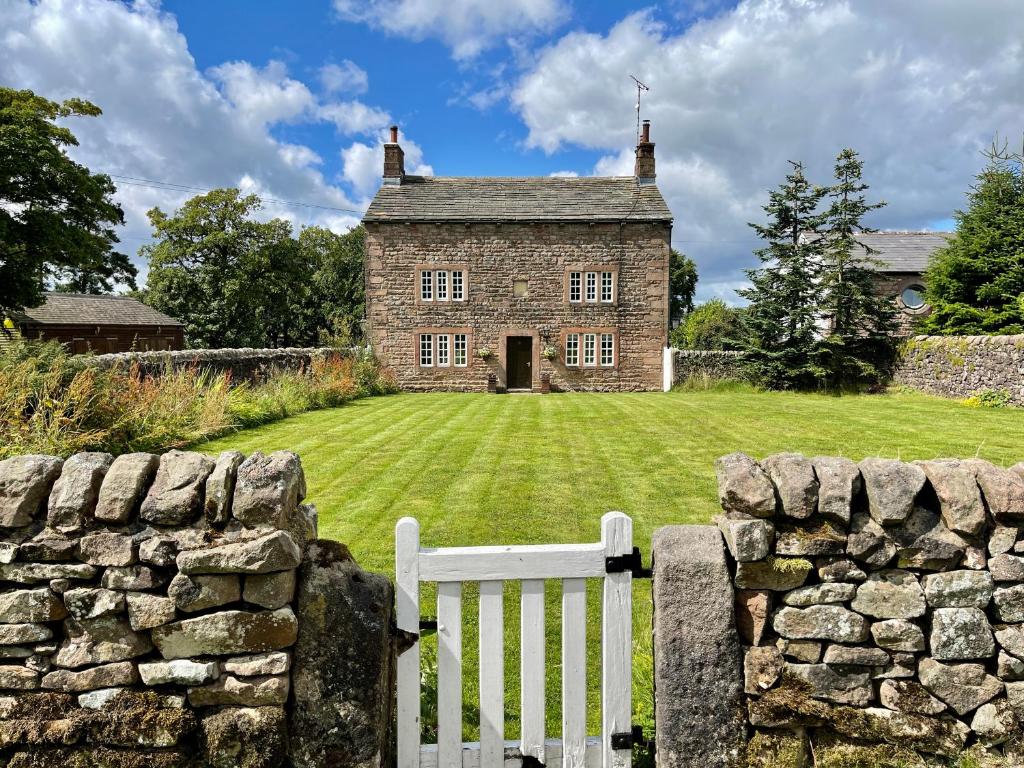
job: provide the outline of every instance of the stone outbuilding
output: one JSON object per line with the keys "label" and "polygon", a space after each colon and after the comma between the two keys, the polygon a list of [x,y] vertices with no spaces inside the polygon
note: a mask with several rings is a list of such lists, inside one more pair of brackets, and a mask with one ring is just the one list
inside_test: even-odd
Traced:
{"label": "stone outbuilding", "polygon": [[6,321],[0,336],[0,345],[16,338],[61,342],[72,354],[180,350],[184,348],[184,323],[131,298],[124,296],[48,292],[42,306],[26,309]]}
{"label": "stone outbuilding", "polygon": [[669,319],[669,261],[672,215],[655,183],[654,147],[646,121],[637,149],[634,177],[431,177],[406,175],[396,126],[385,148],[384,179],[365,216],[367,331],[377,354],[395,373],[402,388],[409,390],[541,391],[546,389],[608,391],[661,389]]}

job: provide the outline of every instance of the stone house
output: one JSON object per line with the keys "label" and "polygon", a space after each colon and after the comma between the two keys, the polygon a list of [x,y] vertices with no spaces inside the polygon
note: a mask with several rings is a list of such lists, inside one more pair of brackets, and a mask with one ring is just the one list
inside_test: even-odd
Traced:
{"label": "stone house", "polygon": [[544,389],[606,391],[660,389],[669,318],[669,261],[672,215],[655,183],[654,149],[647,122],[636,150],[635,176],[574,178],[430,177],[406,175],[396,126],[385,148],[383,184],[366,212],[366,314],[368,335],[377,354],[406,390],[482,390],[539,391]]}
{"label": "stone house", "polygon": [[[929,313],[931,308],[924,300],[925,287],[924,274],[933,253],[946,245],[951,232],[907,232],[883,232],[861,233],[855,236],[858,242],[870,249],[875,269],[880,275],[876,288],[880,294],[891,297],[897,310],[896,321],[901,335],[912,335],[914,320]],[[809,234],[803,238],[815,237]]]}

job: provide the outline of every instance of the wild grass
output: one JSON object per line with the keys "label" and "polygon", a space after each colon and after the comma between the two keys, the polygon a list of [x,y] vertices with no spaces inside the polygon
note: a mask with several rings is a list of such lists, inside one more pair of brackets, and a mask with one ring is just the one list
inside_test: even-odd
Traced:
{"label": "wild grass", "polygon": [[156,376],[143,373],[136,365],[103,370],[89,366],[82,359],[68,356],[58,344],[20,343],[0,352],[0,458],[23,453],[44,453],[65,456],[84,450],[100,450],[117,454],[132,451],[159,451],[186,445],[244,427],[252,427],[307,411],[341,405],[360,396],[394,391],[393,381],[372,359],[335,356],[316,358],[305,370],[273,370],[263,383],[233,382],[227,373],[216,374],[196,368],[167,369]]}

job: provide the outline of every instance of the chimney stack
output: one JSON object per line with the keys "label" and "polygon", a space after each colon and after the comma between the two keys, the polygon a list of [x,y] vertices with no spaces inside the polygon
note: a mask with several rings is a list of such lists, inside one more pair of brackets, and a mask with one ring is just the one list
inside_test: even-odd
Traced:
{"label": "chimney stack", "polygon": [[636,147],[635,176],[640,184],[654,184],[656,177],[655,168],[654,143],[650,141],[650,120],[644,120],[642,125],[640,141]]}
{"label": "chimney stack", "polygon": [[384,162],[383,183],[387,185],[400,185],[405,176],[404,163],[404,153],[398,142],[398,126],[393,124],[390,128],[390,141],[384,144]]}

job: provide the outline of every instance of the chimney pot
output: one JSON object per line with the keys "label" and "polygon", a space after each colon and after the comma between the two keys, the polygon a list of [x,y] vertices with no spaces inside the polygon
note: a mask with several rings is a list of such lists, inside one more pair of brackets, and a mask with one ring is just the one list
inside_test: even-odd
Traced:
{"label": "chimney pot", "polygon": [[384,144],[384,171],[383,175],[385,184],[401,184],[405,176],[404,161],[404,153],[398,142],[398,126],[390,126],[390,142]]}
{"label": "chimney pot", "polygon": [[656,178],[655,169],[654,143],[650,141],[650,120],[644,120],[642,126],[641,137],[636,148],[636,158],[634,174],[641,184],[653,184]]}

